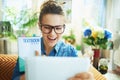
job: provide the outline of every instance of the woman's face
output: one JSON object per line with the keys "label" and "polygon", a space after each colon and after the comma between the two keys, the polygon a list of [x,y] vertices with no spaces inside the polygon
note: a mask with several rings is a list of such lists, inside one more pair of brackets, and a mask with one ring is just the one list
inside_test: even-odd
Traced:
{"label": "woman's face", "polygon": [[40,24],[42,26],[40,27],[42,34],[45,46],[46,48],[46,46],[49,47],[54,47],[58,41],[61,37],[61,36],[64,31],[64,23],[65,19],[64,21],[64,16],[55,14],[48,14],[44,15]]}

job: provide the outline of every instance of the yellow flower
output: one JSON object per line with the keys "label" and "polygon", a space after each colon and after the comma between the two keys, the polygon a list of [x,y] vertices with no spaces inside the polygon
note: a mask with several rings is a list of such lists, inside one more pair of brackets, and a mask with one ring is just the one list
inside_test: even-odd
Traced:
{"label": "yellow flower", "polygon": [[98,32],[97,31],[93,31],[92,33],[92,37],[95,39],[98,35]]}

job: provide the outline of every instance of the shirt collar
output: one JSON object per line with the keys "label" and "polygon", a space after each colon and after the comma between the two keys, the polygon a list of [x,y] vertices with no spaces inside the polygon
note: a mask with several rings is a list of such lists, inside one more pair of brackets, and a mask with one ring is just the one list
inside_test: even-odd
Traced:
{"label": "shirt collar", "polygon": [[[62,41],[58,41],[54,48],[53,48],[56,52],[57,54],[59,49],[60,48],[61,42]],[[45,54],[45,52],[44,45],[43,38],[41,38],[41,50],[42,54],[46,55]]]}
{"label": "shirt collar", "polygon": [[60,49],[61,41],[58,41],[54,48],[57,53],[58,53],[59,47]]}

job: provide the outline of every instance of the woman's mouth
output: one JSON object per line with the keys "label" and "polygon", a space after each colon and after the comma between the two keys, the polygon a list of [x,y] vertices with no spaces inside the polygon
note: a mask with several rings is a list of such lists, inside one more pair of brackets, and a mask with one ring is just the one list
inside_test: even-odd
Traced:
{"label": "woman's mouth", "polygon": [[54,41],[58,38],[52,38],[48,37],[48,38],[50,41]]}

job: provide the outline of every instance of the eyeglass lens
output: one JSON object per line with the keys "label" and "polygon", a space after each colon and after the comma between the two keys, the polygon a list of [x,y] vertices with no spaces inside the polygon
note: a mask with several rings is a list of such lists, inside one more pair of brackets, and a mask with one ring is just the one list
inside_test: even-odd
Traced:
{"label": "eyeglass lens", "polygon": [[47,25],[41,25],[42,32],[48,34],[52,31],[53,28],[55,32],[55,33],[60,34],[64,32],[65,26],[66,25],[59,25],[55,26]]}

